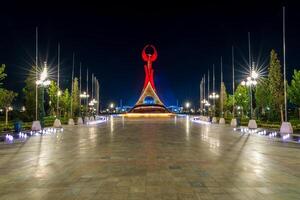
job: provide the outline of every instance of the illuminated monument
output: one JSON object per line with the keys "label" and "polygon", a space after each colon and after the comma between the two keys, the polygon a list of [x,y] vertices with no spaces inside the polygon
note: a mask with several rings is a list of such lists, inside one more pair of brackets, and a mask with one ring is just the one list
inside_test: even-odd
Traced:
{"label": "illuminated monument", "polygon": [[[127,114],[127,115],[138,116],[142,115],[149,116],[153,115],[154,116],[160,115],[163,116],[168,116],[173,114],[164,106],[164,105],[158,96],[157,93],[154,83],[154,71],[152,67],[152,63],[157,59],[157,52],[154,46],[152,45],[146,45],[143,50],[142,53],[142,57],[145,62],[146,60],[146,64],[144,66],[145,73],[145,77],[144,86],[140,97],[133,108]],[[146,53],[146,50],[148,50],[151,48],[153,52],[154,53]]]}

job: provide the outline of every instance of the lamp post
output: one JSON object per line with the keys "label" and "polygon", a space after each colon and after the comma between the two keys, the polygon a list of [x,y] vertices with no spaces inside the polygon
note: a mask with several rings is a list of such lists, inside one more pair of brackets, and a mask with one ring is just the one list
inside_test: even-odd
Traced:
{"label": "lamp post", "polygon": [[187,102],[186,101],[185,106],[187,113],[189,113],[189,109],[191,104],[189,103],[191,102]]}
{"label": "lamp post", "polygon": [[257,84],[257,79],[259,76],[259,75],[256,70],[253,69],[253,66],[250,72],[250,76],[247,77],[247,79],[242,81],[241,84],[241,85],[249,87],[250,93],[250,119],[252,119],[253,115],[253,108],[252,91],[252,87],[255,87]]}
{"label": "lamp post", "polygon": [[42,100],[41,103],[40,116],[41,126],[44,127],[44,119],[45,115],[44,102],[44,91],[45,87],[49,86],[50,84],[50,80],[48,79],[48,75],[47,62],[44,62],[44,67],[42,73],[41,72],[39,80],[36,81],[36,85],[40,87],[41,89]]}
{"label": "lamp post", "polygon": [[219,96],[215,91],[215,75],[214,64],[213,66],[213,92],[209,95],[209,99],[212,99],[213,101],[213,115],[215,118],[215,100],[219,98]]}
{"label": "lamp post", "polygon": [[114,106],[115,106],[114,103],[110,103],[109,107],[110,107],[111,112],[113,112]]}

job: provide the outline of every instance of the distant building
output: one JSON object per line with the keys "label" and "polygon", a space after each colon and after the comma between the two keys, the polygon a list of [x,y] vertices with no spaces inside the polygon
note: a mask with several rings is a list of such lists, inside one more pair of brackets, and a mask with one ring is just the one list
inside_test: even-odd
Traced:
{"label": "distant building", "polygon": [[181,113],[183,111],[183,107],[177,106],[168,106],[167,109],[172,112],[175,113]]}

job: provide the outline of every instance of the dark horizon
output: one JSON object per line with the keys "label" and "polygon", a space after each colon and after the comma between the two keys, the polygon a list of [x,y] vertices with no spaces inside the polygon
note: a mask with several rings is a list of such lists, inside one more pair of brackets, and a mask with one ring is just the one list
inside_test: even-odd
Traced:
{"label": "dark horizon", "polygon": [[[288,78],[290,78],[294,68],[300,69],[298,55],[300,41],[299,37],[300,33],[299,24],[300,15],[298,11],[299,6],[291,3],[275,3],[271,4],[259,2],[251,4],[239,5],[239,9],[229,4],[207,4],[199,7],[185,6],[166,9],[161,7],[143,9],[131,7],[116,8],[112,7],[99,8],[95,6],[75,4],[70,9],[66,9],[66,5],[54,10],[54,6],[38,7],[38,17],[34,16],[34,7],[10,5],[0,15],[0,22],[2,29],[0,36],[0,62],[7,65],[6,71],[8,75],[3,86],[20,93],[23,87],[26,73],[34,63],[35,51],[35,27],[39,27],[39,50],[40,64],[46,59],[51,68],[56,68],[56,52],[58,41],[61,45],[62,78],[61,82],[62,88],[70,85],[73,51],[76,55],[76,72],[79,77],[79,62],[82,61],[83,71],[83,83],[85,79],[85,69],[88,67],[100,81],[100,97],[102,102],[101,106],[105,107],[112,101],[117,104],[121,98],[124,105],[133,105],[139,97],[144,82],[144,63],[141,58],[141,52],[144,46],[150,43],[155,45],[158,51],[158,59],[153,63],[155,82],[159,95],[166,105],[175,105],[177,100],[182,104],[189,99],[198,108],[199,100],[199,83],[203,75],[207,73],[208,67],[212,72],[212,65],[215,64],[216,72],[216,87],[218,91],[219,85],[220,56],[223,56],[224,80],[228,92],[232,92],[231,67],[231,45],[235,47],[236,75],[237,83],[244,78],[242,71],[247,64],[248,56],[248,45],[247,34],[251,31],[251,50],[254,61],[260,65],[267,66],[271,49],[276,49],[282,64],[282,6],[286,5],[286,32],[287,64]],[[18,102],[21,102],[22,93],[18,98]]]}

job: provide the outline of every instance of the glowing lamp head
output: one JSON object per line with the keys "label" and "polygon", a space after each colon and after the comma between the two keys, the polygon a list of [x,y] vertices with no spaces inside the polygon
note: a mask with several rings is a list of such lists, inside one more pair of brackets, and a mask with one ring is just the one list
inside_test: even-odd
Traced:
{"label": "glowing lamp head", "polygon": [[260,76],[259,75],[255,70],[252,70],[251,73],[251,78],[256,79]]}
{"label": "glowing lamp head", "polygon": [[110,108],[114,108],[114,104],[112,102],[110,105]]}
{"label": "glowing lamp head", "polygon": [[40,80],[42,81],[46,80],[46,79],[48,76],[47,64],[48,63],[44,62],[44,67],[42,72],[40,76]]}
{"label": "glowing lamp head", "polygon": [[190,103],[188,102],[186,102],[185,107],[188,108],[190,107]]}
{"label": "glowing lamp head", "polygon": [[57,93],[58,96],[61,96],[62,92],[59,90]]}

